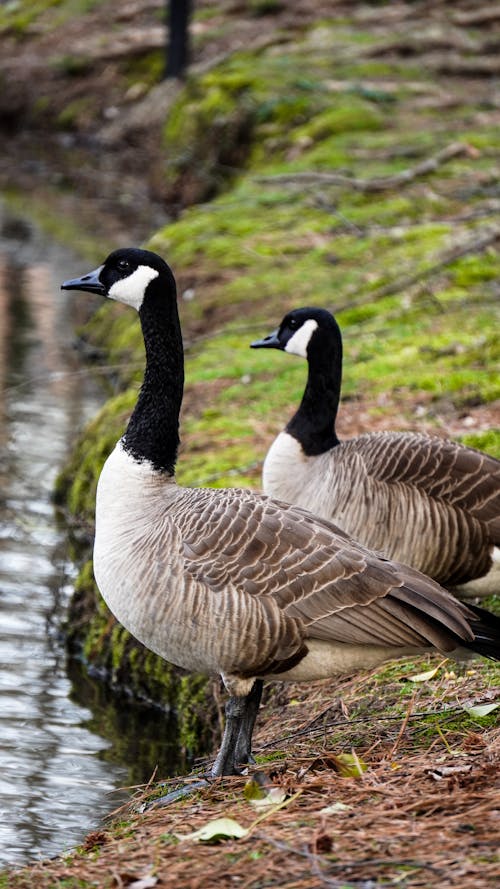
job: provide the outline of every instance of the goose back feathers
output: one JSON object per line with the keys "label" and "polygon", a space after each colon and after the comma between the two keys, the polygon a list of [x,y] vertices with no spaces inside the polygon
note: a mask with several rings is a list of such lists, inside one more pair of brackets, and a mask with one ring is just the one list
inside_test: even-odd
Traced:
{"label": "goose back feathers", "polygon": [[491,567],[493,549],[500,544],[500,462],[485,454],[438,437],[408,432],[382,432],[363,434],[342,443],[337,439],[335,425],[340,395],[342,364],[342,343],[340,331],[332,315],[325,310],[305,308],[293,311],[285,317],[277,331],[252,345],[257,348],[277,348],[308,358],[308,377],[305,392],[298,410],[271,446],[264,463],[263,484],[265,492],[302,506],[333,521],[369,548],[381,551],[391,558],[409,564],[446,585],[464,584],[487,573]]}
{"label": "goose back feathers", "polygon": [[[147,367],[139,398],[126,431],[102,469],[97,492],[94,564],[98,587],[115,616],[145,645],[179,667],[221,675],[232,696],[248,696],[257,677],[309,679],[335,675],[406,653],[437,648],[447,652],[466,647],[496,657],[500,656],[500,621],[465,607],[432,581],[412,569],[370,552],[328,521],[297,507],[246,490],[187,489],[177,486],[174,475],[183,374],[182,343],[172,273],[156,255],[131,249],[115,251],[95,273],[65,283],[62,287],[102,292],[135,306],[139,313],[146,346]],[[233,770],[233,760],[217,757],[217,773]]]}

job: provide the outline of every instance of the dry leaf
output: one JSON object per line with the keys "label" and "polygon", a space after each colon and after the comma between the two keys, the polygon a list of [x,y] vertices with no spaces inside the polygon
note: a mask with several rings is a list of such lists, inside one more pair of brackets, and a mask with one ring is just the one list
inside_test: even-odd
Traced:
{"label": "dry leaf", "polygon": [[323,815],[332,815],[341,813],[352,808],[352,806],[345,804],[341,802],[336,802],[320,810],[318,814]]}
{"label": "dry leaf", "polygon": [[428,671],[417,674],[412,675],[407,677],[410,681],[415,682],[426,682],[434,678],[442,665],[438,665],[438,666]]}
{"label": "dry leaf", "polygon": [[158,883],[158,877],[147,876],[143,878],[133,882],[128,885],[127,889],[151,889]]}
{"label": "dry leaf", "polygon": [[[256,808],[264,808],[268,806],[277,805],[281,804],[286,798],[286,793],[282,787],[276,786],[272,786],[267,792],[261,787],[256,785],[257,790],[249,795],[245,792],[245,796],[248,802]],[[251,785],[255,784],[255,782],[249,782]]]}
{"label": "dry leaf", "polygon": [[500,703],[494,703],[490,704],[486,704],[467,707],[463,707],[463,710],[469,715],[473,717],[483,717],[488,715],[500,706]]}
{"label": "dry leaf", "polygon": [[353,751],[351,754],[339,754],[334,757],[335,766],[337,770],[342,777],[350,777],[359,778],[368,768],[367,764]]}
{"label": "dry leaf", "polygon": [[184,841],[189,840],[195,842],[215,843],[229,839],[238,839],[244,837],[249,833],[248,829],[242,827],[238,822],[231,818],[227,817],[222,817],[209,822],[198,830],[186,835],[176,835],[179,840]]}

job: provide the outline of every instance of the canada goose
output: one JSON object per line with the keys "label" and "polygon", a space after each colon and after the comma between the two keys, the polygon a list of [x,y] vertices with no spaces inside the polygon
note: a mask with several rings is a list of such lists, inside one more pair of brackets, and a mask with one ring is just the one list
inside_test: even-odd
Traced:
{"label": "canada goose", "polygon": [[[494,547],[500,545],[500,461],[472,449],[442,438],[408,432],[379,432],[363,434],[340,443],[335,427],[340,396],[342,367],[342,339],[338,323],[328,311],[318,308],[301,308],[289,312],[276,330],[264,338],[251,344],[252,348],[274,348],[306,358],[308,362],[308,380],[299,408],[268,450],[263,469],[263,488],[266,493],[303,507],[330,520],[367,547],[420,570],[445,586],[455,587],[486,575],[492,565]],[[498,591],[500,580],[492,571],[490,584],[485,584],[483,595]],[[462,589],[465,594],[479,594],[481,589],[479,584]]]}
{"label": "canada goose", "polygon": [[238,762],[248,761],[262,678],[311,680],[374,665],[397,656],[437,648],[448,653],[462,647],[498,659],[500,655],[500,620],[478,609],[468,609],[422,574],[374,555],[327,521],[298,508],[246,490],[182,488],[176,485],[174,473],[179,440],[178,423],[183,391],[183,349],[173,273],[160,256],[139,249],[121,249],[112,253],[98,269],[61,286],[100,294],[133,306],[139,313],[146,349],[146,371],[138,400],[124,434],[102,468],[97,490],[94,568],[98,587],[115,617],[144,645],[178,666],[222,677],[230,696],[223,742],[211,772],[214,776],[236,773]]}

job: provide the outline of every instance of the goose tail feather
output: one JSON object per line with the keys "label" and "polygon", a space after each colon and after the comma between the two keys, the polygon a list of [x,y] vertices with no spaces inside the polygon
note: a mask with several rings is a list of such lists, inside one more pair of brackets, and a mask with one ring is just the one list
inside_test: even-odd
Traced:
{"label": "goose tail feather", "polygon": [[466,648],[476,653],[496,661],[500,661],[500,617],[478,606],[468,604],[467,607],[474,615],[474,619],[470,621],[471,628],[474,633],[474,637],[473,641],[465,641],[461,644]]}

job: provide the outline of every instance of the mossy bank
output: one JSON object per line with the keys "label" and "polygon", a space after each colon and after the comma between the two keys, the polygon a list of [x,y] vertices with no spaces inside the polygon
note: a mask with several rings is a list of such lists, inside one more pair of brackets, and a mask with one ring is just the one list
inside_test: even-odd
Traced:
{"label": "mossy bank", "polygon": [[[411,63],[388,51],[381,62],[380,37],[375,17],[362,23],[345,19],[319,23],[253,51],[236,52],[204,74],[189,77],[164,120],[164,191],[185,207],[176,220],[157,230],[147,245],[168,259],[178,278],[180,308],[186,344],[186,388],[178,478],[182,484],[259,486],[260,463],[273,436],[289,415],[304,386],[305,366],[289,357],[249,351],[249,341],[273,328],[289,308],[314,303],[335,311],[345,337],[345,376],[339,428],[346,435],[369,428],[419,428],[449,434],[500,457],[498,299],[499,262],[495,168],[499,158],[498,137],[486,82],[474,81],[468,90],[458,76],[442,74],[438,85],[416,49]],[[202,679],[183,677],[141,649],[113,621],[96,593],[88,562],[78,580],[68,622],[71,643],[112,680],[139,695],[183,710],[183,743],[194,752],[206,737],[207,714]],[[124,428],[137,393],[143,362],[143,348],[137,317],[115,305],[105,305],[83,333],[118,371],[120,390],[81,436],[58,484],[57,496],[81,522],[91,524],[96,482],[104,459]],[[458,146],[425,170],[418,166],[458,142]],[[199,720],[199,700],[203,699],[205,711]]]}

